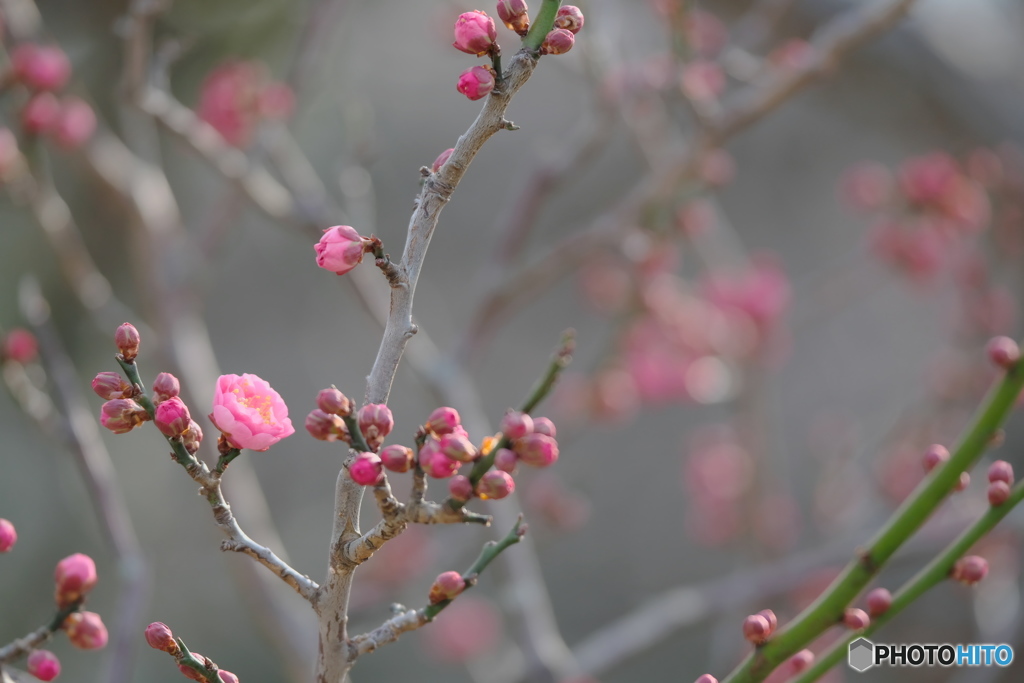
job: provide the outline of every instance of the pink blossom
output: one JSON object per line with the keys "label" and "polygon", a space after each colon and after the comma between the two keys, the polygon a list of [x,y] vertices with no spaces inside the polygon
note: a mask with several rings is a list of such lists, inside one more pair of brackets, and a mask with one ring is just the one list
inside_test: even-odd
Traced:
{"label": "pink blossom", "polygon": [[436,478],[447,478],[456,474],[462,463],[447,456],[440,451],[440,441],[435,438],[428,438],[419,451],[420,465],[429,476]]}
{"label": "pink blossom", "polygon": [[791,293],[789,281],[784,271],[774,258],[764,255],[752,260],[748,267],[738,271],[717,271],[705,276],[700,289],[707,301],[727,313],[738,312],[746,315],[754,322],[763,338],[777,326],[789,308]]}
{"label": "pink blossom", "polygon": [[12,522],[6,519],[0,518],[0,553],[11,551],[17,540],[17,534],[16,529]]}
{"label": "pink blossom", "polygon": [[31,89],[41,91],[59,90],[67,83],[71,74],[71,65],[66,55],[59,47],[27,43],[23,43],[14,50],[11,57],[12,69],[15,77]]}
{"label": "pink blossom", "polygon": [[221,683],[240,683],[239,679],[236,675],[231,672],[222,669],[218,671],[218,677]]}
{"label": "pink blossom", "polygon": [[83,598],[97,583],[98,578],[94,561],[87,555],[80,553],[76,553],[61,560],[56,566],[55,572],[56,592],[56,601],[59,606],[65,606]]}
{"label": "pink blossom", "polygon": [[453,432],[453,433],[442,436],[439,441],[438,447],[441,453],[448,457],[461,462],[471,462],[477,458],[478,451],[468,437],[464,434]]}
{"label": "pink blossom", "polygon": [[496,452],[494,460],[494,467],[499,470],[511,473],[515,471],[518,461],[518,457],[515,452],[510,449],[502,448]]}
{"label": "pink blossom", "polygon": [[3,338],[2,353],[3,359],[9,359],[24,364],[31,362],[38,356],[38,343],[34,335],[26,329],[20,328],[14,328]]}
{"label": "pink blossom", "polygon": [[515,32],[520,35],[524,35],[528,32],[530,21],[527,3],[523,0],[499,0],[496,7],[498,16],[507,28]]}
{"label": "pink blossom", "polygon": [[469,99],[474,101],[483,98],[493,91],[495,84],[495,75],[491,68],[484,66],[474,66],[464,71],[460,76],[457,85],[457,90]]}
{"label": "pink blossom", "polygon": [[408,447],[396,444],[392,444],[383,448],[380,453],[380,457],[383,465],[388,470],[401,473],[408,471],[412,468],[415,457],[413,451]]}
{"label": "pink blossom", "polygon": [[556,28],[547,34],[541,46],[540,51],[542,55],[557,55],[566,53],[571,50],[574,44],[575,37],[571,31],[561,28]]}
{"label": "pink blossom", "polygon": [[120,325],[115,332],[114,339],[115,345],[126,362],[131,362],[136,358],[139,351],[141,340],[140,334],[135,326],[130,323],[126,322]]}
{"label": "pink blossom", "polygon": [[68,616],[63,626],[72,645],[80,649],[88,650],[101,649],[108,643],[108,632],[99,614],[92,612],[83,611],[74,613]]}
{"label": "pink blossom", "polygon": [[938,201],[955,186],[960,172],[955,160],[945,152],[935,152],[924,156],[909,159],[900,166],[898,173],[900,188],[911,203],[924,204]]}
{"label": "pink blossom", "polygon": [[92,137],[97,125],[97,120],[93,108],[81,98],[70,96],[63,99],[59,116],[51,131],[52,136],[57,145],[68,150],[78,149]]}
{"label": "pink blossom", "polygon": [[156,406],[154,423],[164,436],[173,437],[181,436],[188,429],[191,422],[191,418],[188,408],[180,398],[174,397],[161,402]]}
{"label": "pink blossom", "polygon": [[227,438],[230,445],[235,448],[245,448],[257,451],[265,451],[282,439],[294,433],[294,429],[288,415],[288,408],[279,394],[264,380],[255,375],[246,373],[240,376],[235,374],[223,375],[218,379],[214,399],[211,421]]}
{"label": "pink blossom", "polygon": [[200,102],[197,108],[199,117],[216,129],[230,145],[241,146],[247,145],[260,119],[283,119],[289,116],[294,107],[294,94],[286,84],[271,81],[266,69],[261,63],[248,61],[232,61],[219,66],[208,75],[201,86]]}
{"label": "pink blossom", "polygon": [[447,571],[438,575],[430,589],[428,599],[431,605],[454,599],[465,589],[465,581],[459,573],[455,571]]}
{"label": "pink blossom", "polygon": [[515,483],[512,477],[509,473],[499,470],[492,470],[485,473],[481,478],[477,486],[477,492],[480,497],[485,500],[491,499],[496,500],[504,498],[511,494],[515,489]]}
{"label": "pink blossom", "polygon": [[47,650],[38,649],[31,652],[27,658],[26,667],[28,673],[41,681],[51,681],[58,677],[61,671],[61,666],[59,660],[55,654]]}
{"label": "pink blossom", "polygon": [[101,425],[116,434],[126,433],[150,418],[147,413],[139,403],[131,399],[112,399],[102,404],[100,417]]}
{"label": "pink blossom", "polygon": [[146,627],[144,634],[148,645],[153,648],[159,650],[172,654],[177,652],[179,648],[174,638],[173,633],[167,625],[161,622],[153,622]]}
{"label": "pink blossom", "polygon": [[582,12],[578,7],[570,5],[564,5],[558,8],[554,24],[555,28],[568,30],[574,35],[580,31],[584,24],[584,16]]}
{"label": "pink blossom", "polygon": [[157,375],[152,386],[154,401],[158,403],[178,396],[180,392],[180,381],[171,373],[162,372]]}
{"label": "pink blossom", "polygon": [[351,226],[339,225],[325,230],[320,240],[314,247],[318,266],[331,271],[339,275],[343,275],[351,270],[362,261],[364,250],[364,239]]}
{"label": "pink blossom", "polygon": [[510,440],[520,438],[530,433],[534,430],[533,419],[529,414],[516,411],[508,411],[503,418],[499,427],[503,434]]}
{"label": "pink blossom", "polygon": [[528,465],[536,467],[546,467],[556,462],[559,456],[559,450],[556,440],[544,434],[534,432],[514,442],[513,449],[521,461]]}
{"label": "pink blossom", "polygon": [[349,467],[349,472],[352,479],[355,483],[364,486],[376,485],[382,481],[382,463],[380,458],[376,454],[369,452],[364,452],[358,454]]}
{"label": "pink blossom", "polygon": [[479,56],[487,54],[496,47],[496,27],[494,21],[485,12],[477,10],[461,14],[458,18],[454,27],[455,42],[453,44],[458,50]]}
{"label": "pink blossom", "polygon": [[449,482],[449,494],[452,499],[457,501],[464,502],[473,498],[474,493],[473,486],[468,477],[461,475],[455,475]]}
{"label": "pink blossom", "polygon": [[457,410],[450,407],[445,406],[434,409],[429,416],[425,424],[426,428],[439,435],[447,434],[452,432],[461,424],[460,420],[460,416]]}

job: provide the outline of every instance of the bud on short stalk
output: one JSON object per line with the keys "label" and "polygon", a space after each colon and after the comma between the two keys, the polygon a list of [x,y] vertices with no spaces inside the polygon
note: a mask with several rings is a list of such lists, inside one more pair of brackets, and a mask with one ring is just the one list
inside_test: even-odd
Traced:
{"label": "bud on short stalk", "polygon": [[102,649],[108,643],[108,631],[99,614],[92,612],[74,612],[65,619],[63,627],[71,644],[80,649],[87,650]]}
{"label": "bud on short stalk", "polygon": [[350,476],[355,483],[365,486],[375,485],[381,482],[383,478],[383,468],[380,458],[374,453],[364,452],[358,454],[349,467]]}
{"label": "bud on short stalk", "polygon": [[452,499],[463,503],[472,499],[474,495],[473,485],[467,476],[460,475],[455,475],[449,482],[449,494]]}
{"label": "bud on short stalk", "polygon": [[574,35],[571,31],[560,28],[556,28],[547,34],[541,46],[540,51],[542,55],[557,55],[567,53],[574,46]]}
{"label": "bud on short stalk", "polygon": [[180,381],[171,373],[162,372],[157,375],[152,386],[154,402],[159,403],[179,396],[180,392]]}
{"label": "bud on short stalk", "polygon": [[459,573],[454,571],[447,571],[438,575],[430,589],[428,597],[430,604],[436,604],[453,599],[463,592],[465,588],[465,581]]}
{"label": "bud on short stalk", "polygon": [[119,326],[115,332],[114,341],[116,346],[124,361],[130,363],[134,361],[139,351],[141,340],[138,330],[131,324],[126,322]]}
{"label": "bud on short stalk", "polygon": [[333,386],[320,391],[317,396],[317,407],[325,413],[344,417],[351,415],[354,408],[353,402],[336,388]]}
{"label": "bud on short stalk", "polygon": [[426,428],[438,435],[443,435],[453,432],[461,423],[459,414],[454,408],[448,407],[438,407],[429,416],[425,424]]}
{"label": "bud on short stalk", "polygon": [[558,9],[554,23],[554,27],[558,29],[565,29],[575,35],[584,26],[584,15],[578,7],[570,5],[563,5]]}
{"label": "bud on short stalk", "polygon": [[870,617],[875,618],[880,617],[888,611],[892,603],[892,596],[889,590],[880,587],[874,589],[867,594],[866,599],[868,610]]}
{"label": "bud on short stalk", "polygon": [[167,625],[161,622],[154,622],[145,628],[145,638],[148,645],[155,649],[160,650],[172,655],[178,653],[179,647],[174,638],[173,633]]}
{"label": "bud on short stalk", "polygon": [[497,14],[506,27],[521,36],[525,36],[529,32],[530,22],[527,3],[523,0],[500,0],[497,4]]}
{"label": "bud on short stalk", "polygon": [[849,608],[844,612],[843,623],[849,629],[857,631],[867,628],[870,624],[870,619],[867,613],[858,608]]}
{"label": "bud on short stalk", "polygon": [[452,46],[461,51],[478,56],[482,56],[497,51],[498,47],[495,41],[497,36],[495,23],[484,11],[474,10],[460,15],[455,23],[454,30],[455,41]]}
{"label": "bud on short stalk", "polygon": [[483,500],[498,500],[506,497],[512,493],[515,489],[515,484],[513,478],[509,473],[499,470],[492,470],[485,473],[478,482],[476,492]]}
{"label": "bud on short stalk", "polygon": [[403,473],[409,471],[413,467],[415,460],[415,455],[412,449],[398,444],[393,444],[383,448],[379,454],[383,467],[388,470],[399,473]]}
{"label": "bud on short stalk", "polygon": [[173,438],[182,436],[188,429],[192,421],[188,408],[180,398],[174,397],[161,402],[156,406],[154,422],[157,427],[165,436]]}
{"label": "bud on short stalk", "polygon": [[961,558],[955,563],[951,573],[952,578],[966,585],[973,585],[984,579],[988,572],[988,563],[986,559],[979,556],[973,555]]}
{"label": "bud on short stalk", "polygon": [[529,414],[516,411],[509,411],[503,418],[500,425],[500,429],[507,439],[512,440],[521,438],[534,431],[534,427],[533,420]]}

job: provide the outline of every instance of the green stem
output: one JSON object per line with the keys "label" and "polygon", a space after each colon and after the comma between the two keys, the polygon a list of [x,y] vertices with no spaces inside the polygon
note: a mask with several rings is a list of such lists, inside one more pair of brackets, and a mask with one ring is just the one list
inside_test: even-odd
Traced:
{"label": "green stem", "polygon": [[523,46],[531,51],[538,52],[547,34],[552,30],[558,9],[562,0],[542,0],[541,6],[526,36],[523,40]]}
{"label": "green stem", "polygon": [[219,475],[223,474],[230,463],[241,454],[241,449],[233,448],[220,456],[216,465],[214,472]]}
{"label": "green stem", "polygon": [[58,610],[51,621],[45,626],[39,628],[22,638],[15,640],[0,648],[0,668],[5,664],[9,663],[37,648],[49,640],[53,634],[60,630],[66,620],[71,614],[80,610],[84,600],[80,599]]}
{"label": "green stem", "polygon": [[179,648],[179,653],[174,657],[176,662],[189,668],[197,672],[207,680],[211,682],[219,682],[219,677],[217,673],[219,669],[215,666],[212,668],[207,667],[204,660],[200,660],[191,653],[181,638],[175,638]]}
{"label": "green stem", "polygon": [[[498,541],[490,541],[486,543],[477,559],[462,576],[468,589],[475,585],[478,577],[495,558],[507,548],[519,542],[525,534],[527,529],[523,522],[521,514],[513,527],[505,537]],[[439,603],[424,607],[424,614],[428,621],[432,620],[446,607],[454,600],[446,600]]]}
{"label": "green stem", "polygon": [[869,636],[911,604],[928,590],[947,579],[955,563],[984,536],[990,531],[1017,505],[1024,499],[1024,480],[1015,486],[1009,499],[999,507],[991,507],[986,513],[897,591],[889,608],[883,615],[873,618],[871,625],[865,630],[853,633],[839,640],[817,658],[813,665],[790,683],[810,683],[818,678],[842,660],[846,654],[849,643],[857,638]]}
{"label": "green stem", "polygon": [[350,435],[350,443],[351,447],[359,452],[367,452],[371,451],[362,434],[356,416],[353,414],[342,416]]}
{"label": "green stem", "polygon": [[923,524],[959,481],[960,475],[977,461],[1012,408],[1024,384],[1024,367],[1019,364],[1007,372],[1000,382],[990,390],[966,431],[961,436],[948,462],[929,474],[886,523],[866,547],[860,551],[828,589],[800,615],[766,644],[752,652],[722,683],[754,683],[767,677],[776,667],[841,620],[845,609],[868,584],[890,557]]}
{"label": "green stem", "polygon": [[145,387],[141,379],[136,361],[128,362],[124,361],[120,355],[116,355],[115,358],[121,367],[127,377],[130,384],[138,387],[140,393],[132,398],[145,408],[151,420],[155,418],[155,406],[151,400],[145,392]]}

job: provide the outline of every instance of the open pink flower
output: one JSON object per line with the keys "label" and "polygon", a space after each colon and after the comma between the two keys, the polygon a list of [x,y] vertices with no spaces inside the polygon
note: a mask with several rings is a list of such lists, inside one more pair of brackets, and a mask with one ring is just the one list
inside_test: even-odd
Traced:
{"label": "open pink flower", "polygon": [[249,374],[238,375],[230,374],[221,376],[218,380],[210,419],[227,438],[230,444],[237,448],[246,448],[257,451],[265,451],[282,439],[294,433],[294,429],[288,415],[288,409],[282,398],[266,381],[255,375]]}

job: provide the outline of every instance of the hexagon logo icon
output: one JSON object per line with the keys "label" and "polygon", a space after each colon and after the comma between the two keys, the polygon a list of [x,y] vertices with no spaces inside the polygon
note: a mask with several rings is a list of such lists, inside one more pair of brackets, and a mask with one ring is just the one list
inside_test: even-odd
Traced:
{"label": "hexagon logo icon", "polygon": [[858,638],[849,644],[848,661],[849,666],[856,671],[863,672],[874,666],[873,656],[874,644],[870,641],[864,638]]}

